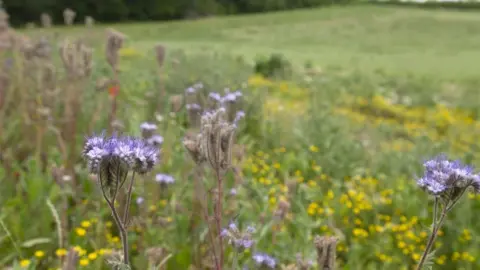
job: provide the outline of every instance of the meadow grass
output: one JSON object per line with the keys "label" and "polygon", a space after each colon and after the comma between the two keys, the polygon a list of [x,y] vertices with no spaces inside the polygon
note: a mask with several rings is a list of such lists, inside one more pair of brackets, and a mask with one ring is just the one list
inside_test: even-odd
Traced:
{"label": "meadow grass", "polygon": [[[338,237],[336,264],[338,269],[412,269],[419,260],[426,243],[431,223],[431,199],[415,185],[415,175],[421,175],[422,161],[441,152],[480,167],[480,113],[477,89],[480,85],[474,74],[478,69],[475,30],[479,20],[473,12],[431,11],[388,7],[350,6],[232,17],[208,18],[197,21],[113,25],[128,37],[119,53],[119,94],[112,94],[113,89],[95,91],[95,82],[102,77],[112,78],[116,74],[104,61],[105,25],[88,30],[81,27],[28,30],[21,31],[32,37],[46,35],[59,41],[66,37],[80,37],[96,49],[90,75],[74,80],[66,76],[56,56],[58,97],[44,90],[35,79],[12,72],[13,97],[2,111],[0,215],[0,268],[15,265],[16,269],[55,269],[61,267],[70,248],[80,255],[74,265],[80,269],[108,269],[105,260],[122,247],[119,235],[94,177],[88,174],[85,163],[80,157],[84,136],[107,129],[112,95],[118,100],[116,118],[121,121],[122,134],[141,135],[140,123],[148,121],[158,125],[157,133],[163,136],[160,164],[154,168],[154,173],[137,178],[133,192],[132,223],[128,231],[133,269],[164,269],[206,269],[212,266],[207,224],[202,211],[213,205],[214,172],[205,167],[201,174],[182,144],[182,139],[198,131],[184,104],[193,100],[184,90],[200,81],[203,85],[194,100],[200,103],[209,93],[227,88],[243,92],[241,108],[247,115],[238,124],[231,171],[224,178],[223,227],[234,221],[243,232],[250,224],[256,227],[254,247],[238,252],[225,242],[225,269],[237,269],[231,265],[254,265],[250,257],[256,252],[264,252],[277,258],[277,269],[302,269],[300,265],[316,260],[315,235]],[[476,269],[480,266],[478,244],[480,195],[469,194],[449,216],[435,244],[434,269]],[[252,72],[256,55],[281,52],[295,65],[291,78],[266,78]],[[62,113],[74,100],[80,102],[75,134],[60,134],[76,147],[70,168],[57,133],[53,131],[72,121]],[[160,69],[156,64],[153,47],[157,42],[166,46],[167,57]],[[170,174],[176,181],[165,187],[154,180],[157,173]],[[48,121],[31,113],[31,108],[51,110]],[[307,60],[313,62],[313,68],[302,67]],[[163,88],[167,92],[163,99],[158,98]],[[73,185],[68,172],[76,177]]]}
{"label": "meadow grass", "polygon": [[[192,53],[210,50],[248,57],[251,61],[258,55],[279,51],[300,66],[306,61],[312,61],[322,67],[335,66],[350,69],[358,69],[367,72],[382,70],[394,74],[412,73],[433,75],[444,78],[473,77],[478,69],[478,59],[477,45],[480,39],[475,35],[479,19],[475,12],[447,11],[360,5],[345,7],[329,7],[314,9],[228,17],[213,17],[199,20],[178,22],[121,24],[114,27],[131,37],[131,46],[143,50],[151,48],[154,43],[161,42],[171,48],[183,49],[188,53]],[[98,35],[102,36],[104,26],[96,28]],[[58,32],[78,32],[70,29],[63,31],[58,28]]]}

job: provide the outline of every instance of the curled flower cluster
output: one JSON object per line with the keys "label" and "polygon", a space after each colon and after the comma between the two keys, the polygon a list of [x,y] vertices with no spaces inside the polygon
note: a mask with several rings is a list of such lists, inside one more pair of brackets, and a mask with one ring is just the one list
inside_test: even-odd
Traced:
{"label": "curled flower cluster", "polygon": [[107,138],[102,135],[100,136],[90,136],[85,143],[82,155],[87,161],[88,168],[91,173],[99,174],[106,167],[114,165],[124,171],[133,171],[142,174],[149,172],[158,161],[159,155],[158,149],[151,146],[141,139],[130,137],[120,137],[114,136]]}
{"label": "curled flower cluster", "polygon": [[441,155],[433,159],[426,161],[423,165],[425,169],[424,175],[417,180],[417,184],[423,189],[434,196],[447,196],[460,195],[461,191],[470,187],[474,188],[475,192],[480,192],[480,174],[475,174],[472,167],[464,165],[459,161],[451,161],[447,159],[445,155]]}
{"label": "curled flower cluster", "polygon": [[276,260],[272,257],[266,254],[262,253],[255,253],[252,257],[255,262],[257,266],[271,269],[275,269],[276,264]]}
{"label": "curled flower cluster", "polygon": [[241,251],[252,247],[254,243],[254,240],[252,240],[252,235],[255,231],[255,228],[252,226],[248,226],[246,230],[243,232],[240,231],[235,223],[230,223],[228,227],[221,230],[221,237],[228,239],[228,243],[234,247],[235,248]]}

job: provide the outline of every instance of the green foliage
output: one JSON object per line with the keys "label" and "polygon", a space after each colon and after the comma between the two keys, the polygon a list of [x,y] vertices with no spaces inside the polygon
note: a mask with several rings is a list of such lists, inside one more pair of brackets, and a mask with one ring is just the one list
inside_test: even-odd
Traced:
{"label": "green foliage", "polygon": [[254,68],[254,72],[262,75],[266,77],[286,77],[291,76],[291,64],[283,55],[279,54],[273,54],[266,58],[261,58],[256,61]]}

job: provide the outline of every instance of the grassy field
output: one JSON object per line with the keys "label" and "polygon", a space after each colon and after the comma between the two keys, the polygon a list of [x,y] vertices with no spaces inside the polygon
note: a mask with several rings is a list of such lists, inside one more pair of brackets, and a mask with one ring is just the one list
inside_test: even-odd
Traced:
{"label": "grassy field", "polygon": [[[149,50],[155,43],[162,42],[170,48],[184,49],[188,54],[209,50],[248,57],[252,61],[256,55],[274,52],[280,52],[300,66],[306,61],[311,61],[323,67],[330,66],[362,70],[366,73],[381,70],[394,74],[414,73],[422,75],[427,74],[444,78],[475,77],[478,69],[478,45],[480,38],[476,35],[479,19],[476,12],[434,11],[406,8],[364,6],[348,7],[340,7],[282,12],[266,14],[211,18],[186,22],[127,24],[113,26],[129,36],[128,44],[140,50]],[[99,27],[99,35],[103,36],[103,27]]]}
{"label": "grassy field", "polygon": [[[477,29],[480,19],[474,12],[434,11],[362,5],[163,23],[98,25],[90,29],[81,26],[19,31],[35,40],[41,36],[50,38],[53,58],[41,58],[36,50],[25,56],[2,51],[0,55],[6,74],[0,82],[8,91],[0,93],[0,269],[109,269],[108,262],[117,261],[122,248],[121,235],[103,198],[97,175],[90,173],[82,156],[85,137],[112,128],[125,135],[142,136],[141,124],[147,121],[156,125],[155,133],[162,136],[160,161],[149,174],[137,176],[134,183],[128,239],[132,269],[213,269],[212,249],[219,255],[218,227],[213,221],[213,209],[220,209],[222,229],[234,222],[244,236],[255,243],[246,249],[235,248],[228,239],[223,239],[224,269],[317,269],[317,248],[314,244],[315,235],[337,237],[335,262],[338,269],[415,269],[429,238],[434,200],[416,185],[416,177],[423,175],[422,162],[440,153],[478,167],[480,163],[480,82],[475,75],[480,69]],[[213,91],[225,95],[225,88],[243,93],[226,106],[229,117],[242,110],[246,116],[237,122],[231,168],[223,178],[221,199],[217,197],[218,180],[208,164],[196,165],[185,148],[185,141],[200,131],[198,114],[218,105],[210,96]],[[430,261],[433,269],[478,269],[480,220],[474,212],[480,208],[480,196],[468,192],[447,218],[434,245],[435,255]],[[268,78],[252,72],[255,58],[281,52],[293,65],[291,76]],[[118,54],[118,74],[104,59],[105,27],[112,27],[128,36]],[[86,48],[59,45],[65,39],[83,38],[85,46],[95,48],[91,62]],[[252,254],[264,252],[276,259],[276,267],[259,266]],[[166,61],[158,64],[153,48],[158,43],[166,47]],[[164,174],[172,176],[175,182],[162,184]],[[125,195],[119,195],[118,207],[125,207]],[[66,256],[69,250],[79,256],[71,260]],[[100,86],[101,79],[112,79],[104,86]],[[201,105],[198,111],[191,109],[193,104]],[[255,232],[246,229],[254,225]]]}

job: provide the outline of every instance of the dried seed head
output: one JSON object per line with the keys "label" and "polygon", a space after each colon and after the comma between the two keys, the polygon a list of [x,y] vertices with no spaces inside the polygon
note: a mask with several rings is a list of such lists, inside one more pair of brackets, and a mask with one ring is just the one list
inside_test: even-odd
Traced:
{"label": "dried seed head", "polygon": [[118,63],[119,57],[118,52],[121,48],[126,37],[125,35],[113,29],[109,28],[107,31],[106,52],[105,50],[107,61],[110,65],[115,71],[118,69]]}
{"label": "dried seed head", "polygon": [[71,26],[73,24],[76,14],[77,13],[68,8],[66,8],[63,13],[64,21],[66,25]]}
{"label": "dried seed head", "polygon": [[181,110],[183,103],[183,96],[181,95],[175,95],[170,97],[171,111],[177,113],[175,112],[179,112]]}
{"label": "dried seed head", "polygon": [[278,204],[277,208],[274,214],[274,215],[277,219],[284,220],[287,214],[290,209],[290,204],[288,201],[284,200],[280,200]]}
{"label": "dried seed head", "polygon": [[42,27],[46,28],[50,28],[52,25],[52,20],[50,15],[46,13],[42,13],[40,17],[41,22],[42,26]]}
{"label": "dried seed head", "polygon": [[9,28],[9,16],[7,12],[2,8],[0,8],[0,33],[4,33],[3,32],[8,30]]}
{"label": "dried seed head", "polygon": [[95,89],[98,91],[104,91],[109,88],[108,87],[114,83],[113,80],[105,77],[100,77],[102,78],[97,79],[95,86]]}
{"label": "dried seed head", "polygon": [[197,136],[192,139],[190,139],[186,138],[183,142],[184,146],[196,164],[200,165],[206,161],[205,156],[204,156],[202,151],[201,150],[201,134],[198,134]]}
{"label": "dried seed head", "polygon": [[79,78],[88,77],[91,73],[93,63],[92,58],[93,50],[85,45],[80,39],[74,42],[70,42],[69,40],[65,40],[60,47],[60,56],[67,73],[70,77],[75,79]]}
{"label": "dried seed head", "polygon": [[79,258],[79,254],[78,253],[74,248],[70,248],[68,252],[67,256],[62,268],[64,270],[76,270]]}
{"label": "dried seed head", "polygon": [[88,27],[93,27],[95,22],[96,21],[92,18],[94,17],[88,16],[86,16],[85,19],[85,26]]}
{"label": "dried seed head", "polygon": [[205,113],[201,119],[201,129],[202,139],[201,148],[212,169],[224,173],[230,167],[231,163],[232,150],[234,135],[236,127],[224,120],[225,112],[225,108],[220,108],[211,113]]}
{"label": "dried seed head", "polygon": [[164,257],[166,252],[164,248],[160,247],[150,247],[152,248],[148,248],[146,252],[150,264],[155,265],[159,264]]}
{"label": "dried seed head", "polygon": [[163,66],[165,57],[165,47],[162,45],[159,44],[155,46],[156,58],[158,64],[161,68]]}
{"label": "dried seed head", "polygon": [[314,242],[317,252],[317,257],[318,265],[319,269],[330,270],[335,269],[336,247],[338,239],[334,237],[325,237],[315,236]]}

